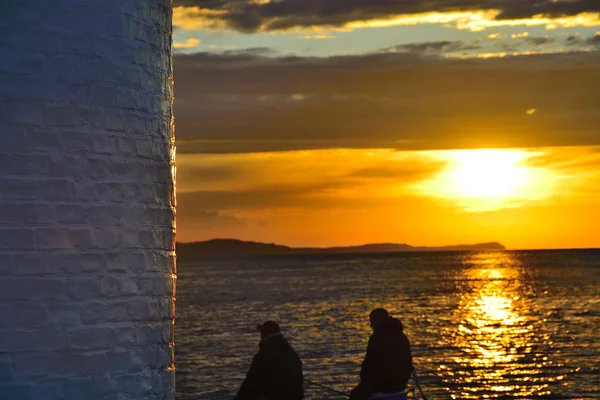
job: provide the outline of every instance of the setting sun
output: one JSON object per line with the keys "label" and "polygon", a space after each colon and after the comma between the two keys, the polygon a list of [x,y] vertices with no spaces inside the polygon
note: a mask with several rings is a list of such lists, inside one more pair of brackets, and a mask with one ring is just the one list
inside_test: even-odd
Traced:
{"label": "setting sun", "polygon": [[447,177],[454,187],[456,192],[462,196],[474,198],[506,198],[518,195],[533,181],[533,174],[531,170],[520,164],[531,155],[522,151],[490,150],[481,150],[471,151],[457,151],[451,170],[447,172]]}
{"label": "setting sun", "polygon": [[524,150],[478,149],[476,150],[459,150],[434,152],[433,157],[443,159],[447,166],[432,179],[421,185],[421,189],[437,197],[455,200],[468,211],[486,211],[517,206],[525,202],[545,197],[552,182],[551,171],[534,167],[527,165],[527,161],[538,154],[534,152]]}

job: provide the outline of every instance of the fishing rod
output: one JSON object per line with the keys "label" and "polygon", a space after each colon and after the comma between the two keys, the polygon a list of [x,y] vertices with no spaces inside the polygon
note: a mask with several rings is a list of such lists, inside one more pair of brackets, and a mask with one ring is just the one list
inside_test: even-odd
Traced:
{"label": "fishing rod", "polygon": [[412,375],[414,383],[414,384],[418,389],[423,399],[424,400],[428,400],[424,393],[423,392],[417,378],[416,372],[413,368]]}
{"label": "fishing rod", "polygon": [[[304,379],[304,381],[310,384],[323,388],[332,392],[343,396],[350,399],[350,395],[347,394],[332,388],[313,381],[312,380]],[[412,375],[413,377],[414,384],[419,391],[423,400],[428,400],[421,387],[417,379],[416,373],[413,371]],[[413,387],[406,392],[407,394],[411,391],[414,391],[416,394],[416,391]]]}
{"label": "fishing rod", "polygon": [[[323,388],[332,392],[347,397],[345,398],[350,398],[350,395],[347,394],[326,386],[310,380],[304,379],[307,383]],[[411,373],[414,382],[414,386],[417,388],[420,393],[423,400],[428,400],[427,396],[424,393],[418,381],[415,368]],[[416,395],[416,390],[414,387],[405,392],[408,394],[412,390]]]}
{"label": "fishing rod", "polygon": [[325,389],[343,396],[347,398],[350,398],[350,395],[347,394],[332,388],[307,379],[304,379],[304,381],[308,383]]}

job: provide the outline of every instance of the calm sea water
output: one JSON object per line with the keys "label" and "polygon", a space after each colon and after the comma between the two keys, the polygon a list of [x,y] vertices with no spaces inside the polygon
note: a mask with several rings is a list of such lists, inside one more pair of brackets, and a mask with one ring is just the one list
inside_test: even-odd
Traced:
{"label": "calm sea water", "polygon": [[[268,319],[277,320],[304,361],[305,378],[348,392],[355,385],[369,335],[368,312],[382,305],[402,320],[413,347],[413,356],[423,390],[430,399],[600,399],[600,251],[545,251],[540,252],[468,253],[441,253],[396,255],[283,257],[236,261],[207,261],[180,265],[177,291],[176,352],[178,399],[232,399],[259,344],[254,325]],[[306,384],[306,399],[338,399],[342,397]]]}

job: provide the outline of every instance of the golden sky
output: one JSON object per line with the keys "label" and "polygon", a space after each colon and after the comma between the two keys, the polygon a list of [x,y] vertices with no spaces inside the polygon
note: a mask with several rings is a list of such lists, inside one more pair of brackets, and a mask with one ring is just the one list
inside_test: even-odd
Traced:
{"label": "golden sky", "polygon": [[228,237],[300,246],[349,245],[380,242],[438,245],[498,241],[510,248],[600,247],[600,130],[600,7],[581,0],[568,1],[504,2],[458,1],[450,9],[444,1],[412,2],[365,1],[335,2],[324,0],[236,1],[180,0],[175,10],[175,56],[178,199],[178,241],[189,241]]}

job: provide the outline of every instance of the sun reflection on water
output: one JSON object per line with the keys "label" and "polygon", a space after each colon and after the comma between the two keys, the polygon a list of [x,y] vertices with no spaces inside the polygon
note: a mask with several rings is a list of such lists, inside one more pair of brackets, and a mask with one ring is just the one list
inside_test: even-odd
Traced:
{"label": "sun reflection on water", "polygon": [[539,377],[542,373],[542,368],[550,363],[547,359],[539,359],[534,349],[538,341],[533,323],[532,310],[524,297],[520,277],[522,265],[510,253],[488,253],[464,256],[462,276],[457,277],[460,299],[453,318],[457,329],[445,331],[451,346],[459,350],[452,358],[454,365],[451,369],[444,365],[440,366],[439,373],[448,384],[452,398],[470,399],[491,398],[521,398],[531,396],[537,397],[549,394],[547,390],[548,385]]}

